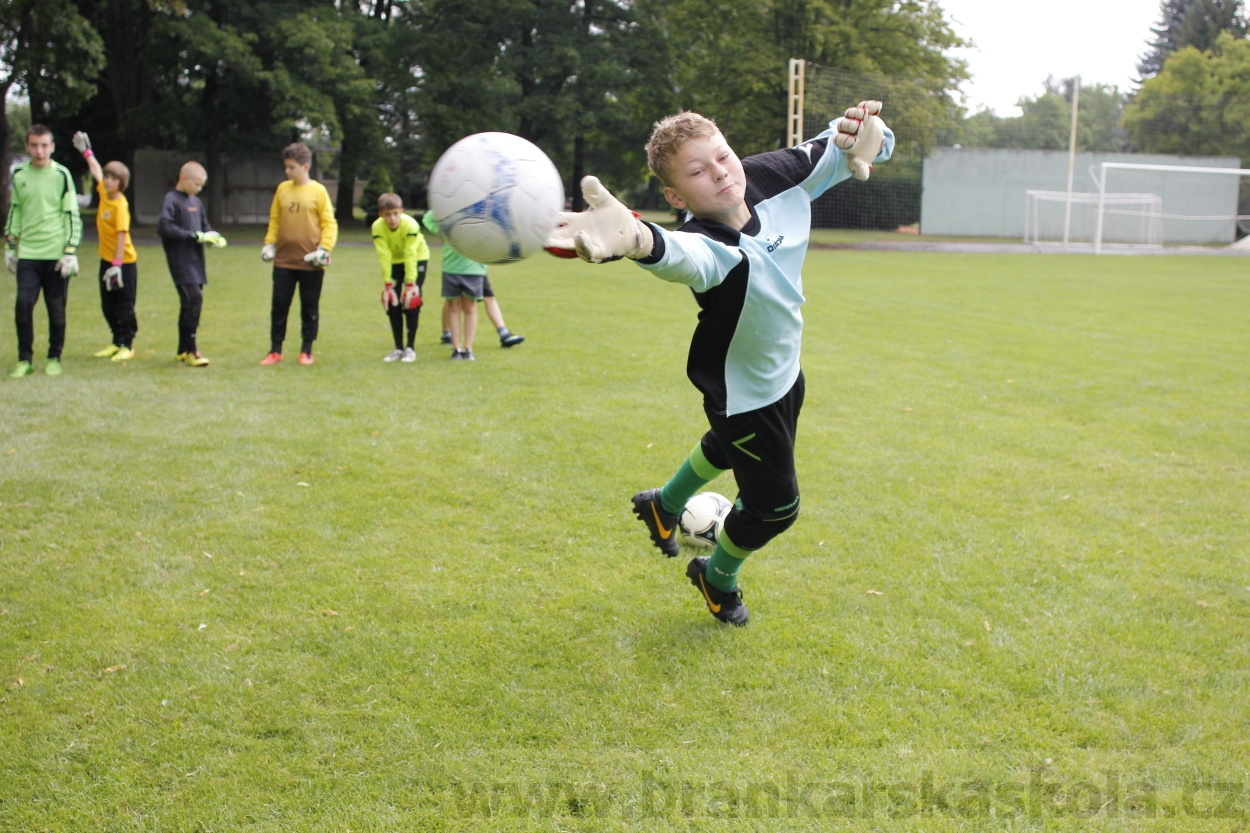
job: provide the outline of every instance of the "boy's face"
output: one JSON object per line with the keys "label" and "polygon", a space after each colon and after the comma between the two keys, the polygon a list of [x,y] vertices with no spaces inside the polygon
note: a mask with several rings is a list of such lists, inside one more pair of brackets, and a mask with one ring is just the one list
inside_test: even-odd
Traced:
{"label": "boy's face", "polygon": [[299,163],[292,159],[284,159],[284,168],[287,179],[297,184],[305,184],[309,179],[309,171],[312,163]]}
{"label": "boy's face", "polygon": [[180,175],[176,189],[190,196],[196,196],[203,189],[207,177],[194,173]]}
{"label": "boy's face", "polygon": [[104,173],[102,178],[106,191],[110,194],[115,194],[121,191],[120,182],[114,175],[108,173]]}
{"label": "boy's face", "polygon": [[746,179],[742,164],[719,131],[715,135],[688,140],[676,153],[669,166],[669,176],[673,184],[664,187],[665,197],[674,208],[691,211],[698,218],[722,222],[740,229],[751,216],[745,202]]}
{"label": "boy's face", "polygon": [[36,168],[43,168],[48,165],[55,149],[55,145],[50,134],[28,135],[25,144],[26,151],[31,160],[31,165]]}
{"label": "boy's face", "polygon": [[381,210],[380,215],[385,221],[388,226],[392,231],[397,230],[400,224],[403,213],[403,209],[399,207]]}

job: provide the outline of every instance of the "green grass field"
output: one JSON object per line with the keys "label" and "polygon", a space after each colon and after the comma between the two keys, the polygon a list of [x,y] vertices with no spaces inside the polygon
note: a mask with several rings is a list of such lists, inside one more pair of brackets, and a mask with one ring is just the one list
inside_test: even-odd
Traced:
{"label": "green grass field", "polygon": [[[474,364],[447,361],[433,304],[424,312],[416,365],[382,364],[390,343],[370,247],[339,247],[325,287],[316,366],[256,366],[267,349],[269,277],[252,243],[213,252],[199,344],[213,365],[200,371],[175,363],[177,301],[158,248],[141,249],[138,359],[124,366],[89,357],[109,340],[91,277],[73,282],[64,376],[42,375],[47,317],[37,308],[37,376],[0,385],[0,829],[7,831],[1245,830],[1250,816],[1245,696],[1250,679],[1250,279],[1244,259],[811,252],[806,269],[805,406],[797,449],[804,510],[796,526],[748,562],[741,578],[753,619],[745,630],[718,626],[684,578],[684,560],[659,557],[628,508],[634,491],[662,483],[705,429],[699,400],[683,369],[696,309],[688,293],[624,263],[595,268],[542,256],[491,272],[511,328],[530,340],[506,351],[485,327]],[[12,277],[0,278],[0,368],[15,364]]]}

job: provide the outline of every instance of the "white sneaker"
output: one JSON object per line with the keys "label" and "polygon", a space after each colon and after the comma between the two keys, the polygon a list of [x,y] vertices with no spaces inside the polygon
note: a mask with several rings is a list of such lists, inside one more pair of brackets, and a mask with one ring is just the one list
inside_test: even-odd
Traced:
{"label": "white sneaker", "polygon": [[408,346],[402,353],[402,357],[401,361],[405,363],[411,363],[416,361],[417,356],[414,348]]}
{"label": "white sneaker", "polygon": [[391,363],[405,358],[405,351],[400,349],[395,349],[386,355],[383,360],[384,362]]}

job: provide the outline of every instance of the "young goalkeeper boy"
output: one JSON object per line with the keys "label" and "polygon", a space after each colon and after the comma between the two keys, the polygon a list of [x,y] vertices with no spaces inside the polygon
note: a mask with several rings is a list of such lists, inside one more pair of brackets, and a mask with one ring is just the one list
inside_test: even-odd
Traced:
{"label": "young goalkeeper boy", "polygon": [[[382,305],[390,321],[395,348],[383,358],[385,362],[401,361],[409,364],[416,360],[415,341],[423,299],[422,291],[426,276],[430,251],[418,222],[403,211],[402,199],[396,193],[383,193],[378,199],[379,218],[372,224],[371,231],[383,278]],[[403,340],[405,323],[407,327],[406,345]]]}
{"label": "young goalkeeper boy", "polygon": [[298,288],[300,298],[302,344],[298,362],[302,365],[314,364],[312,346],[319,332],[319,301],[326,267],[331,262],[331,252],[337,240],[338,227],[330,197],[325,187],[310,177],[312,153],[306,145],[294,142],[283,150],[282,157],[287,180],[278,185],[271,207],[269,223],[261,252],[263,262],[273,262],[273,289],[271,309],[271,351],[260,361],[261,366],[281,362],[289,309]]}
{"label": "young goalkeeper boy", "polygon": [[205,244],[220,248],[227,246],[226,238],[211,228],[204,205],[198,197],[207,181],[207,172],[198,162],[188,161],[181,167],[175,187],[165,195],[158,221],[157,231],[163,246],[171,278],[179,295],[180,304],[177,359],[192,367],[206,367],[211,362],[198,350],[198,327],[202,311],[204,288],[207,284]]}
{"label": "young goalkeeper boy", "polygon": [[123,162],[114,161],[102,166],[94,155],[88,135],[80,130],[72,138],[73,146],[82,154],[95,181],[99,200],[96,216],[100,260],[99,283],[102,312],[112,334],[111,344],[93,355],[98,358],[108,358],[117,362],[134,359],[133,341],[138,329],[135,307],[137,292],[137,255],[130,232],[130,214],[128,201],[124,193],[130,178],[129,170]]}
{"label": "young goalkeeper boy", "polygon": [[647,146],[649,168],[662,181],[667,202],[692,217],[674,233],[640,221],[590,176],[581,183],[589,211],[564,215],[547,245],[594,263],[628,257],[661,279],[690,286],[701,310],[689,352],[687,374],[701,394],[710,428],[666,485],[635,494],[632,509],[647,526],[653,543],[670,558],[678,554],[677,528],[680,512],[691,495],[728,469],[733,471],[739,492],[712,556],[693,558],[685,572],[717,620],[743,626],[749,619],[736,578],[746,558],[791,525],[799,512],[799,494],[794,461],[795,430],[804,395],[804,379],[799,365],[803,301],[801,271],[810,236],[811,200],[850,176],[866,180],[873,162],[890,158],[895,136],[879,119],[880,102],[865,101],[830,124],[829,129],[799,146],[739,159],[711,120],[693,113],[681,113],[657,122]]}

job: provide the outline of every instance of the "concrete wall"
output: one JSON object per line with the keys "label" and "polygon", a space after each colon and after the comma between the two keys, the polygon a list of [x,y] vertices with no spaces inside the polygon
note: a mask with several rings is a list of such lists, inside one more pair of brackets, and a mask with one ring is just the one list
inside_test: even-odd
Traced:
{"label": "concrete wall", "polygon": [[[1068,156],[1065,151],[935,148],[924,161],[920,230],[922,234],[996,237],[1024,239],[1026,190],[1066,191]],[[1169,214],[1234,217],[1237,213],[1238,176],[1161,173],[1149,171],[1110,171],[1107,192],[1158,193],[1163,199],[1163,212]],[[1077,153],[1073,192],[1097,192],[1088,170],[1104,161],[1199,167],[1241,168],[1240,159],[1223,157],[1185,157],[1151,154]],[[1235,237],[1235,220],[1183,221],[1163,220],[1164,243],[1231,243]],[[1091,239],[1089,235],[1074,229],[1073,239]]]}

